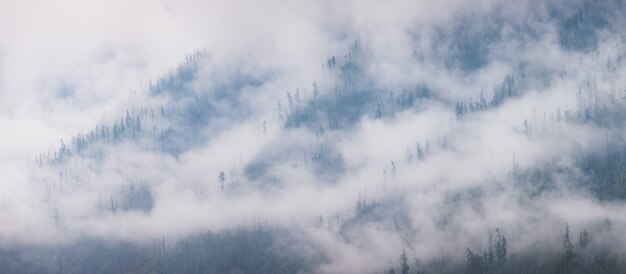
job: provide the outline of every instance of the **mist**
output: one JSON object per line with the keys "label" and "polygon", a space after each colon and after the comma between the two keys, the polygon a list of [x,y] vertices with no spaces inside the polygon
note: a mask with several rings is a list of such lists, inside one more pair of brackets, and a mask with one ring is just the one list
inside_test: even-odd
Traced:
{"label": "mist", "polygon": [[[519,258],[532,257],[537,266],[570,251],[583,259],[605,249],[619,258],[626,252],[626,205],[624,124],[626,120],[625,41],[625,4],[621,1],[440,1],[392,1],[385,4],[373,1],[110,1],[80,2],[0,1],[0,148],[0,250],[25,250],[16,256],[31,270],[0,261],[1,272],[80,272],[96,268],[86,264],[76,269],[62,268],[54,247],[86,251],[94,243],[128,245],[144,258],[166,256],[217,237],[206,250],[229,252],[229,245],[252,239],[272,239],[264,248],[274,253],[261,258],[274,269],[228,262],[225,269],[163,268],[145,270],[134,259],[113,272],[152,272],[385,273],[409,261],[410,273],[513,273]],[[507,263],[473,272],[471,261],[498,246],[504,234]],[[550,272],[540,267],[529,273],[561,273],[592,270],[563,259],[561,269]],[[580,244],[568,247],[562,237],[576,241],[580,235]],[[591,234],[592,244],[588,249],[582,232]]]}

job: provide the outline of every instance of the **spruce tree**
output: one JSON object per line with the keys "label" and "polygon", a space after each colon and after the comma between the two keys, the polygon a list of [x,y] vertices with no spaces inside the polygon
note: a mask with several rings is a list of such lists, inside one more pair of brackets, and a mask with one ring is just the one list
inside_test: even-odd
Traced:
{"label": "spruce tree", "polygon": [[404,249],[403,249],[401,257],[400,256],[401,262],[401,273],[404,274],[408,274],[409,272],[408,258],[407,257]]}

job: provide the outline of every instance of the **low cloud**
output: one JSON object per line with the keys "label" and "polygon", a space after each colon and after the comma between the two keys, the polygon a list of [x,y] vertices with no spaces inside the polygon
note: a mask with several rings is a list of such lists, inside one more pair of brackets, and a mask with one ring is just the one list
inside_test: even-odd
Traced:
{"label": "low cloud", "polygon": [[[506,234],[513,252],[521,252],[544,243],[556,243],[566,221],[577,233],[584,228],[600,233],[610,219],[617,251],[625,248],[622,237],[625,207],[619,202],[602,201],[594,188],[583,185],[592,176],[582,165],[583,158],[607,152],[601,147],[619,142],[623,127],[619,116],[624,107],[623,20],[586,21],[570,26],[579,14],[559,1],[517,3],[450,1],[434,4],[421,1],[393,1],[385,5],[356,1],[287,2],[105,1],[84,5],[69,0],[53,5],[36,1],[0,3],[0,152],[0,172],[5,175],[0,184],[0,246],[65,243],[85,237],[145,243],[165,238],[177,240],[207,231],[226,231],[263,224],[289,231],[299,239],[296,249],[323,257],[312,270],[320,273],[363,272],[388,268],[405,248],[409,256],[428,262],[443,257],[462,259],[466,247],[480,251],[496,228]],[[583,1],[578,4],[589,19],[605,18]],[[571,44],[576,34],[588,42]]]}

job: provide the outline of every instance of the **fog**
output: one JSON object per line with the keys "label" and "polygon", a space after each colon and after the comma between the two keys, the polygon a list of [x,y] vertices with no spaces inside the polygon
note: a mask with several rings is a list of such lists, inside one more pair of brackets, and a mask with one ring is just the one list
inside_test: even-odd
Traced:
{"label": "fog", "polygon": [[[307,256],[323,256],[311,271],[322,273],[358,273],[380,271],[395,263],[404,247],[409,257],[426,262],[445,257],[463,261],[466,248],[482,250],[496,229],[508,237],[511,254],[539,247],[558,250],[566,222],[575,236],[584,229],[607,236],[614,250],[625,251],[626,208],[622,201],[598,198],[594,175],[581,168],[581,159],[606,152],[610,143],[623,143],[626,81],[622,79],[626,37],[620,0],[598,4],[558,1],[393,1],[383,4],[376,1],[92,1],[0,1],[0,207],[0,247],[66,244],[86,237],[144,243],[166,239],[174,241],[208,231],[226,231],[262,225],[291,232],[299,241],[293,249]],[[604,120],[581,119],[588,107],[607,110]],[[468,112],[458,103],[479,103],[481,98],[490,104]],[[574,32],[569,26],[580,8],[585,8]],[[121,137],[112,137],[121,118]],[[86,143],[71,142],[78,133]],[[102,125],[113,133],[101,134]],[[603,232],[609,219],[612,230]]]}

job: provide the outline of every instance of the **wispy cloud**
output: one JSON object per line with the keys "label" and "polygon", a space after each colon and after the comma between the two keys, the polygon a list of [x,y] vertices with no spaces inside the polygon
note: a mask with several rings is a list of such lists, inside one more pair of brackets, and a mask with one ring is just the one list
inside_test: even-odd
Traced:
{"label": "wispy cloud", "polygon": [[[178,239],[206,230],[219,231],[262,223],[299,233],[303,245],[330,258],[315,271],[333,273],[348,269],[358,272],[383,268],[405,247],[410,256],[428,260],[452,253],[460,247],[479,247],[496,227],[505,233],[518,251],[544,240],[551,242],[566,220],[577,229],[613,220],[616,235],[623,231],[624,205],[601,203],[592,191],[578,186],[585,175],[573,153],[594,154],[614,128],[575,119],[588,105],[623,110],[623,20],[601,15],[619,6],[612,2],[595,10],[579,2],[583,15],[559,2],[522,1],[518,3],[451,1],[393,1],[384,5],[370,1],[271,1],[260,3],[249,1],[97,1],[88,5],[69,0],[53,4],[36,1],[0,3],[0,171],[4,178],[0,182],[0,244],[61,242],[86,236],[135,241],[160,240],[164,235]],[[481,96],[492,103],[458,116],[454,105],[472,108]],[[80,135],[90,144],[80,153],[70,138]],[[49,164],[42,160],[60,158],[62,145],[71,149],[64,160]],[[574,38],[589,39],[579,43]]]}

